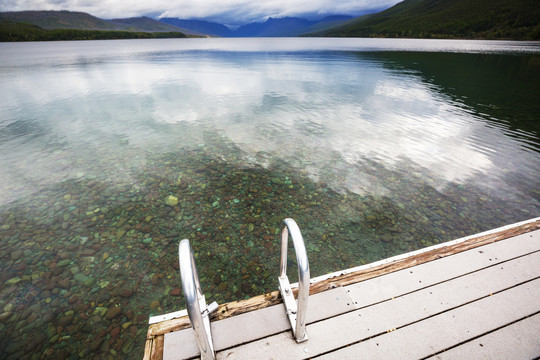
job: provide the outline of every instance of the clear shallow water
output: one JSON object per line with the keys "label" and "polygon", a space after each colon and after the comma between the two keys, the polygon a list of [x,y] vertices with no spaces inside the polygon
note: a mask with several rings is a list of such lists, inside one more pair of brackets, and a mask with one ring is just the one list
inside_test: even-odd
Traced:
{"label": "clear shallow water", "polygon": [[[540,136],[539,121],[540,47],[538,43],[359,39],[186,39],[178,40],[65,42],[61,43],[0,44],[0,234],[1,264],[0,329],[4,339],[0,348],[1,357],[129,358],[142,356],[148,315],[183,309],[177,266],[177,245],[180,238],[189,238],[196,252],[201,283],[210,300],[233,301],[276,289],[279,262],[277,229],[282,218],[295,217],[304,235],[313,276],[319,275],[540,215]],[[174,208],[164,203],[169,194],[179,198]],[[39,335],[36,340],[20,335],[32,331]]]}

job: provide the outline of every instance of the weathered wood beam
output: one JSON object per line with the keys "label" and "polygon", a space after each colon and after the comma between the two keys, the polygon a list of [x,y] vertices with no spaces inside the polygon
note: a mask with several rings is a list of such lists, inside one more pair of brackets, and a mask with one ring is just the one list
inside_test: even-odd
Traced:
{"label": "weathered wood beam", "polygon": [[154,337],[152,347],[152,352],[150,360],[163,360],[164,340],[164,335],[161,335]]}
{"label": "weathered wood beam", "polygon": [[153,343],[153,338],[149,338],[151,339],[147,339],[145,343],[145,348],[144,353],[143,360],[150,360],[151,358]]}
{"label": "weathered wood beam", "polygon": [[333,288],[345,286],[369,279],[414,266],[445,257],[475,248],[529,232],[540,229],[540,219],[536,219],[536,221],[513,228],[509,228],[501,231],[473,237],[465,241],[451,245],[440,247],[409,257],[392,262],[346,274],[340,276],[315,283],[310,286],[310,294],[315,294]]}

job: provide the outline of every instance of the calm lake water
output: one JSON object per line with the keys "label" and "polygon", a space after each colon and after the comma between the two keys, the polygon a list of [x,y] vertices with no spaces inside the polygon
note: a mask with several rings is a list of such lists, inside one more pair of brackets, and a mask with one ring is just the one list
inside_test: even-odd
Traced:
{"label": "calm lake water", "polygon": [[[242,299],[277,289],[279,262],[278,228],[283,217],[295,218],[304,235],[313,277],[540,215],[540,43],[507,42],[350,39],[177,39],[0,44],[0,323],[0,359],[142,358],[148,317],[184,308],[178,271],[177,246],[182,237],[191,239],[203,288],[209,301],[223,302]],[[178,204],[165,204],[170,194],[178,199]],[[294,279],[294,261],[289,272]]]}

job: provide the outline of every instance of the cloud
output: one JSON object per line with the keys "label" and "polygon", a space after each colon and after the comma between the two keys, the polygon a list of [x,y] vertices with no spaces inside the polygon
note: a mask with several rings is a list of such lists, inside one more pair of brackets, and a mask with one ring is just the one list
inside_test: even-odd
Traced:
{"label": "cloud", "polygon": [[117,1],[109,0],[104,1],[72,0],[0,0],[0,11],[45,10],[66,10],[87,12],[95,16],[106,18],[131,17],[157,13],[161,17],[175,17],[188,19],[195,18],[201,18],[210,19],[228,24],[238,25],[254,21],[265,21],[268,17],[307,16],[312,17],[333,14],[341,14],[360,15],[364,13],[389,7],[395,4],[400,0],[344,0],[337,2],[333,0],[262,0],[258,1],[250,0],[158,0],[154,1],[140,0]]}

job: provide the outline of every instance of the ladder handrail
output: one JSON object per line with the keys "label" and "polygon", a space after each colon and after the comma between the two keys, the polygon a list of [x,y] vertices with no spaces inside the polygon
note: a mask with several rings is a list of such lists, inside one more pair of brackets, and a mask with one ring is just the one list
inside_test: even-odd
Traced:
{"label": "ladder handrail", "polygon": [[[281,236],[281,254],[279,282],[279,287],[294,335],[298,343],[308,340],[306,330],[306,317],[310,284],[310,275],[308,258],[303,238],[297,223],[293,219],[287,218],[282,221]],[[288,242],[289,234],[292,238],[297,260],[298,270],[298,305],[295,301],[286,272],[287,264],[287,256]]]}
{"label": "ladder handrail", "polygon": [[191,324],[195,332],[196,338],[201,355],[201,359],[206,360],[215,360],[215,355],[210,326],[209,315],[217,309],[218,305],[214,302],[207,307],[206,300],[201,288],[195,264],[193,253],[188,239],[183,239],[179,245],[179,262],[182,287],[186,302],[186,307]]}

